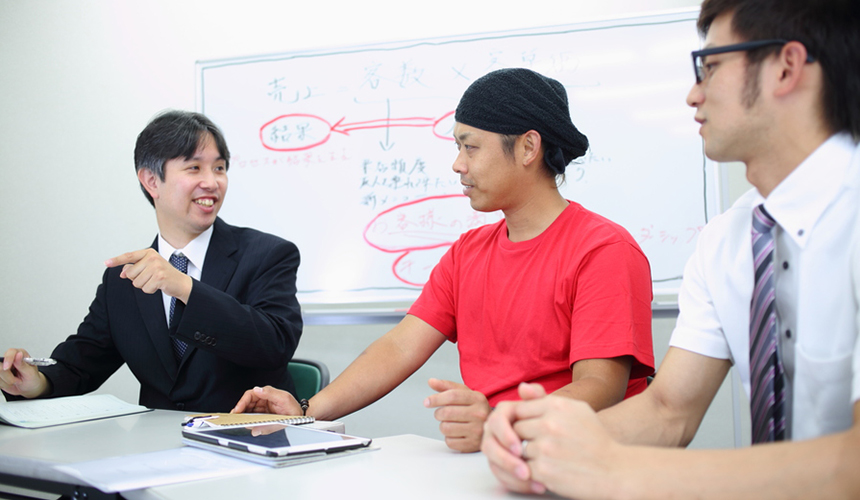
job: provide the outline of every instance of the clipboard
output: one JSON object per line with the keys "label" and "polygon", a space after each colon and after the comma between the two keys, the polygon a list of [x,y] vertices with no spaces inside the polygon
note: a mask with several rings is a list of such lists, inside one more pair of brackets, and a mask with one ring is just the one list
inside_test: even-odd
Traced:
{"label": "clipboard", "polygon": [[370,449],[371,439],[280,423],[266,423],[244,426],[225,426],[205,428],[182,427],[182,442],[187,445],[274,467],[280,467],[332,458]]}

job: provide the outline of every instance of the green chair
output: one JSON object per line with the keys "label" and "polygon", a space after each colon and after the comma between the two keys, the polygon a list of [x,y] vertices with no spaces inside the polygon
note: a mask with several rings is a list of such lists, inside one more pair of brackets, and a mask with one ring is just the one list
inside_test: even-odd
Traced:
{"label": "green chair", "polygon": [[323,388],[329,383],[329,372],[327,366],[323,363],[319,361],[293,358],[288,364],[288,370],[295,386],[297,399],[309,399]]}

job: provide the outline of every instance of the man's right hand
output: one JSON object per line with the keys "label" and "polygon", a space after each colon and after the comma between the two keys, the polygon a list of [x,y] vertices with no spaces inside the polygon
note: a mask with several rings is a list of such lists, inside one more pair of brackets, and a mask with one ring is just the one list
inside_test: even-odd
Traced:
{"label": "man's right hand", "polygon": [[50,386],[46,377],[35,367],[24,362],[24,358],[29,356],[27,350],[11,348],[6,351],[0,372],[0,389],[11,395],[22,396],[26,398],[34,398],[42,395],[48,391]]}
{"label": "man's right hand", "polygon": [[179,271],[152,248],[146,248],[141,250],[126,253],[104,261],[107,267],[123,266],[120,277],[131,280],[133,285],[147,294],[152,294],[159,290],[165,294],[176,298],[187,305],[193,285],[193,281],[190,276]]}
{"label": "man's right hand", "polygon": [[294,397],[287,391],[280,390],[270,386],[264,387],[256,387],[245,392],[236,405],[231,411],[231,413],[269,413],[287,415],[302,415],[302,411],[301,407]]}

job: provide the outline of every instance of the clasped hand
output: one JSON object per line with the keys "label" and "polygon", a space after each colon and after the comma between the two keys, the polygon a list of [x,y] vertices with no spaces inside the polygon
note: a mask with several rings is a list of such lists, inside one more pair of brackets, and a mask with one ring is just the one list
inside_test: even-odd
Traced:
{"label": "clasped hand", "polygon": [[581,401],[558,396],[547,396],[541,385],[522,383],[518,390],[522,401],[501,402],[486,422],[481,450],[487,457],[492,471],[499,481],[509,490],[522,493],[543,493],[549,490],[569,498],[592,498],[599,495],[598,490],[613,481],[609,478],[619,456],[619,444],[611,438],[589,405]]}

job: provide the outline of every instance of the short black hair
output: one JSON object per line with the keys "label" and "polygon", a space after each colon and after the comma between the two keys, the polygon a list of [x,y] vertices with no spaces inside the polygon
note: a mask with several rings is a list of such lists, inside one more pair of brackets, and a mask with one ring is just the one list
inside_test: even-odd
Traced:
{"label": "short black hair", "polygon": [[[222,133],[212,121],[202,114],[193,112],[177,110],[167,110],[154,117],[138,136],[134,152],[135,171],[147,169],[157,176],[163,182],[165,178],[164,165],[169,160],[180,158],[191,159],[202,144],[210,136],[215,143],[220,155],[225,161],[227,170],[229,167],[230,153]],[[154,206],[154,201],[141,183],[141,188],[148,201]]]}
{"label": "short black hair", "polygon": [[[849,131],[856,140],[860,140],[860,0],[704,0],[697,25],[700,33],[705,36],[716,17],[726,14],[733,14],[731,28],[735,34],[747,41],[770,39],[782,39],[801,42],[810,54],[821,64],[823,76],[822,111],[825,121],[833,132]],[[755,65],[780,49],[778,45],[747,52],[748,64]]]}

